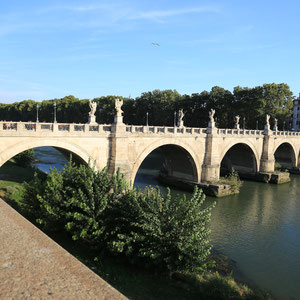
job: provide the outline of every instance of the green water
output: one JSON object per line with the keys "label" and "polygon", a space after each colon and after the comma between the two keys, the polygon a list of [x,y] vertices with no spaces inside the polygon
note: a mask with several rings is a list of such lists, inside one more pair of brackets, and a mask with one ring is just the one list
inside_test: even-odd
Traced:
{"label": "green water", "polygon": [[[250,282],[271,293],[278,299],[300,299],[300,176],[292,176],[292,182],[281,185],[275,185],[252,182],[244,182],[240,194],[217,199],[217,198],[206,197],[209,202],[216,201],[217,204],[212,213],[211,230],[211,239],[214,247],[236,262],[240,275]],[[52,163],[60,170],[66,161],[57,159],[61,155],[50,148],[45,147],[37,150],[38,163],[40,167],[48,168],[51,163],[50,159],[56,158]],[[156,173],[146,169],[140,169],[136,178],[135,185],[142,187],[148,184],[159,185],[152,175]],[[171,193],[178,194],[184,193],[173,189]]]}
{"label": "green water", "polygon": [[[236,262],[240,277],[244,280],[272,293],[277,299],[300,299],[300,176],[291,176],[291,182],[281,185],[275,185],[245,181],[239,194],[220,198],[207,197],[208,202],[216,201],[216,206],[212,212],[211,229],[211,240],[216,249],[220,251]],[[151,176],[149,170],[140,170],[136,179],[135,186],[143,187],[147,184],[158,185],[157,181]],[[173,189],[172,194],[180,194],[187,193]]]}

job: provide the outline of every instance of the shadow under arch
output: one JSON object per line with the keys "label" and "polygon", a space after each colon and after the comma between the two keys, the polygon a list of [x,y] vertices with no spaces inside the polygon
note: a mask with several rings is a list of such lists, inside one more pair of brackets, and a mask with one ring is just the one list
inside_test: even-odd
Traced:
{"label": "shadow under arch", "polygon": [[0,167],[10,159],[16,155],[22,152],[33,148],[49,146],[47,147],[53,147],[66,154],[68,152],[73,154],[81,161],[86,164],[90,162],[93,163],[92,159],[85,150],[73,144],[61,141],[44,139],[35,139],[37,140],[23,141],[7,148],[0,153]]}
{"label": "shadow under arch", "polygon": [[249,145],[245,143],[237,143],[228,148],[221,159],[220,168],[220,175],[226,175],[230,173],[233,169],[237,171],[240,175],[252,173],[256,173],[258,170],[258,162],[256,154],[253,148]]}
{"label": "shadow under arch", "polygon": [[[196,155],[189,146],[182,143],[176,143],[164,140],[150,145],[142,152],[135,162],[132,169],[131,182],[132,186],[134,184],[137,174],[141,167],[146,164],[148,169],[154,168],[158,171],[156,175],[160,174],[176,180],[183,180],[199,182],[200,174],[199,169],[200,171],[199,161]],[[149,160],[149,156],[151,160],[153,157],[156,158],[156,162],[147,162],[147,157]]]}
{"label": "shadow under arch", "polygon": [[279,163],[282,168],[286,168],[290,169],[291,168],[296,167],[296,153],[294,148],[291,144],[287,142],[284,142],[277,146],[277,147],[274,153],[275,163]]}

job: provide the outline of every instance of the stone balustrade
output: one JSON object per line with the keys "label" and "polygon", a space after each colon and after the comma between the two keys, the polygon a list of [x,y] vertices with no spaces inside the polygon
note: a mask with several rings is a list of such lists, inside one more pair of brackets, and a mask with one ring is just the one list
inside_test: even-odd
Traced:
{"label": "stone balustrade", "polygon": [[[78,135],[89,134],[87,135],[102,134],[106,135],[111,133],[113,125],[111,124],[95,124],[55,123],[33,122],[14,122],[0,121],[0,135],[6,135],[33,134],[53,133]],[[166,134],[202,135],[206,135],[207,131],[207,128],[178,127],[154,126],[124,125],[126,128],[126,133],[138,135],[145,134]],[[239,129],[229,129],[215,128],[214,134],[224,136],[238,135],[243,136],[264,136],[264,130]],[[283,137],[300,136],[300,132],[288,131],[271,131],[271,135]]]}
{"label": "stone balustrade", "polygon": [[94,125],[88,124],[76,124],[74,123],[70,124],[64,123],[55,123],[33,122],[10,122],[2,121],[0,124],[0,135],[29,134],[41,134],[54,133],[66,134],[71,133],[72,135],[93,134],[99,133],[106,134],[110,134],[112,126],[111,124],[98,124]]}

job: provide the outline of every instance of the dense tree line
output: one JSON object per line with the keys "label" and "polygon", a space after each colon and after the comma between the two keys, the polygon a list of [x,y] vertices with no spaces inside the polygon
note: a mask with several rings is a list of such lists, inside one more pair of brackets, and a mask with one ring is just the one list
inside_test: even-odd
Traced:
{"label": "dense tree line", "polygon": [[[156,90],[144,93],[134,99],[117,96],[104,96],[93,99],[97,104],[96,119],[98,123],[104,123],[108,124],[113,122],[114,112],[114,99],[117,98],[123,99],[124,122],[128,124],[139,125],[146,124],[147,112],[149,125],[158,125],[173,126],[175,119],[174,113],[183,108],[185,114],[184,121],[185,126],[196,127],[206,127],[208,120],[208,113],[211,108],[216,110],[215,118],[218,128],[232,128],[234,124],[234,116],[239,115],[241,127],[262,129],[265,122],[265,115],[269,114],[272,119],[277,118],[280,130],[292,112],[292,101],[294,97],[288,85],[283,83],[279,84],[272,83],[252,88],[242,87],[238,86],[234,88],[233,92],[217,86],[213,87],[210,92],[206,91],[189,95],[181,95],[175,90]],[[60,99],[45,100],[41,102],[37,102],[33,100],[27,100],[10,104],[0,104],[0,120],[13,121],[36,121],[37,103],[39,106],[39,122],[53,122],[54,114],[54,101],[56,104],[57,121],[64,123],[87,123],[89,108],[88,99],[79,99],[73,96],[67,96]]]}

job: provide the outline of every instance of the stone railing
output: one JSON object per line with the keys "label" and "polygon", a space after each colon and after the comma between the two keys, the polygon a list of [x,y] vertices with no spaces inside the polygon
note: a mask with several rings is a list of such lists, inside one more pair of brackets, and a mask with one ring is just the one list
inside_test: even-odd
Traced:
{"label": "stone railing", "polygon": [[241,129],[217,129],[217,134],[222,135],[241,135],[254,136],[252,135],[258,136],[256,135],[260,136],[264,135],[264,131],[263,130],[259,130]]}
{"label": "stone railing", "polygon": [[278,136],[300,136],[300,132],[290,131],[273,131],[273,135]]}
{"label": "stone railing", "polygon": [[[54,132],[61,135],[65,133],[66,134],[80,135],[85,134],[93,135],[96,134],[111,134],[113,125],[109,124],[81,124],[55,123],[33,122],[12,122],[0,121],[0,135],[12,135],[33,134],[37,133],[44,134]],[[147,126],[125,125],[127,134],[166,134],[205,135],[208,128],[175,127],[159,126]],[[234,135],[249,136],[264,136],[264,130],[239,129],[227,129],[215,128],[216,134],[230,136]],[[284,137],[295,136],[300,136],[300,132],[288,131],[271,131],[271,135]]]}
{"label": "stone railing", "polygon": [[126,125],[126,132],[133,133],[139,133],[160,134],[191,134],[195,135],[206,134],[206,128],[200,128],[180,127],[176,127],[156,126],[142,126],[130,125]]}
{"label": "stone railing", "polygon": [[72,123],[74,124],[61,123],[27,122],[8,122],[2,121],[0,124],[0,134],[11,134],[15,132],[27,134],[25,133],[41,133],[41,134],[49,132],[57,132],[57,133],[61,132],[78,134],[87,133],[102,133],[106,134],[111,132],[111,124],[100,124],[96,125],[84,124],[78,124]]}

